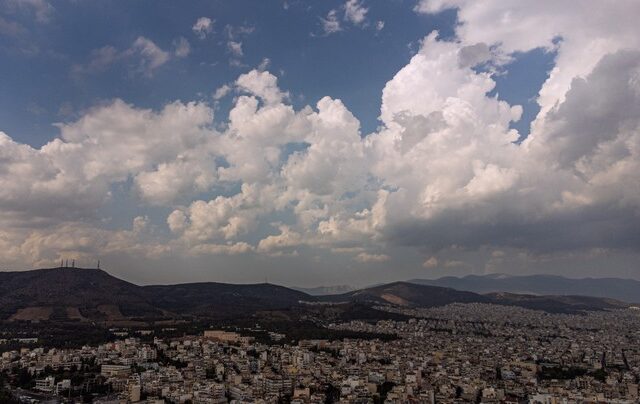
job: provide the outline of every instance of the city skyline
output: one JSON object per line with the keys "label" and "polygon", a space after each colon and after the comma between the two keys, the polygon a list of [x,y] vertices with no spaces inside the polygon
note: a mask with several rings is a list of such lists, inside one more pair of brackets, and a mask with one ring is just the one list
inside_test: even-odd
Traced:
{"label": "city skyline", "polygon": [[571,1],[542,1],[534,5],[516,1],[416,0],[378,1],[373,0],[193,2],[189,6],[168,1],[108,2],[9,0],[0,3],[0,246],[0,271],[52,267],[67,259],[79,267],[100,264],[118,277],[142,284],[210,281],[246,283],[263,281],[296,286],[343,285],[361,286],[397,280],[498,273],[521,275],[541,273],[572,277],[611,277],[640,279],[640,29],[634,17],[640,13],[638,1],[587,1],[579,8]]}

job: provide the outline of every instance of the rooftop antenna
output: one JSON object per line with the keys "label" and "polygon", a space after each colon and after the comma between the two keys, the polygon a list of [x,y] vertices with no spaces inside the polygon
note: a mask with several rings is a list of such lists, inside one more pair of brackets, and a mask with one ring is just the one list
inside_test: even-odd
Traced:
{"label": "rooftop antenna", "polygon": [[75,268],[75,259],[73,259],[72,262],[72,268]]}
{"label": "rooftop antenna", "polygon": [[65,268],[69,267],[68,266],[68,259],[66,259],[65,262]]}
{"label": "rooftop antenna", "polygon": [[97,269],[100,269],[100,260],[98,260],[97,263]]}

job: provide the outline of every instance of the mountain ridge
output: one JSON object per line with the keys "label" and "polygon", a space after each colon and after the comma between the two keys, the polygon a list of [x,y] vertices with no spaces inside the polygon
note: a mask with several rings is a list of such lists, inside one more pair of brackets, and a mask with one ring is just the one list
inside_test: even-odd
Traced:
{"label": "mountain ridge", "polygon": [[562,276],[549,274],[527,275],[521,275],[491,274],[487,275],[469,275],[462,277],[447,276],[436,279],[412,279],[407,282],[418,284],[453,288],[459,290],[464,290],[483,294],[495,292],[506,292],[522,294],[553,295],[576,295],[615,299],[631,303],[640,302],[640,281],[632,279],[614,278],[610,277],[602,278],[567,278]]}
{"label": "mountain ridge", "polygon": [[305,316],[309,303],[341,305],[345,311],[352,307],[371,307],[389,305],[403,307],[435,307],[455,303],[487,303],[517,306],[545,311],[575,313],[586,310],[602,310],[626,307],[624,303],[607,298],[572,295],[568,296],[501,293],[488,293],[484,294],[447,287],[400,281],[333,295],[315,296],[283,286],[266,283],[234,284],[215,282],[202,282],[167,285],[137,285],[115,277],[100,269],[66,268],[59,267],[25,271],[0,272],[0,320],[42,320],[59,319],[109,322],[139,319],[147,321],[204,318],[219,318],[250,317],[258,313],[279,312],[283,315]]}

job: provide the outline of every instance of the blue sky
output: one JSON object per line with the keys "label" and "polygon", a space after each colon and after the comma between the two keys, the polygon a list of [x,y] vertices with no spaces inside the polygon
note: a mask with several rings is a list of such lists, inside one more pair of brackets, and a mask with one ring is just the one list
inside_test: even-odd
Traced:
{"label": "blue sky", "polygon": [[[375,1],[370,4],[365,28],[340,20],[344,30],[331,35],[324,34],[320,20],[331,10],[341,8],[341,1],[306,2],[256,1],[236,1],[193,1],[186,7],[173,1],[102,2],[56,2],[47,22],[34,19],[33,10],[5,6],[4,15],[22,26],[25,32],[18,38],[6,35],[1,38],[3,62],[0,66],[0,119],[4,130],[20,140],[35,146],[43,145],[58,133],[52,123],[73,119],[83,110],[106,100],[118,98],[142,107],[157,108],[173,100],[209,99],[217,87],[233,81],[241,73],[256,67],[267,57],[270,61],[270,70],[279,76],[280,85],[292,93],[292,103],[297,106],[312,104],[325,95],[340,98],[361,121],[363,134],[372,132],[377,128],[382,88],[416,51],[424,34],[437,29],[443,38],[452,38],[456,12],[449,9],[435,15],[423,15],[413,12],[413,0]],[[176,38],[184,37],[189,43],[191,51],[188,57],[172,60],[146,77],[132,71],[131,62],[121,62],[97,72],[73,74],[73,66],[89,64],[92,51],[108,46],[124,51],[140,36],[150,39],[162,49],[170,50]],[[549,60],[541,50],[521,56],[497,81],[500,96],[512,103],[535,107],[533,100],[547,72]],[[249,28],[251,33],[237,35],[244,52],[240,66],[230,65],[231,55],[227,47],[229,29],[236,30],[240,27]],[[213,32],[201,41],[191,29],[196,20],[203,16],[213,19]],[[519,123],[519,128],[525,128],[532,115],[525,113],[526,119]],[[380,20],[385,27],[378,31],[374,25]]]}
{"label": "blue sky", "polygon": [[252,281],[266,276],[286,284],[352,283],[475,273],[551,273],[598,276],[606,262],[609,275],[637,277],[640,202],[637,107],[639,102],[637,2],[624,0],[613,4],[595,0],[579,10],[568,0],[535,3],[460,0],[164,1],[4,0],[0,6],[0,247],[7,251],[0,267],[21,268],[50,265],[64,258],[90,263],[99,258],[116,273],[139,282],[202,280]]}

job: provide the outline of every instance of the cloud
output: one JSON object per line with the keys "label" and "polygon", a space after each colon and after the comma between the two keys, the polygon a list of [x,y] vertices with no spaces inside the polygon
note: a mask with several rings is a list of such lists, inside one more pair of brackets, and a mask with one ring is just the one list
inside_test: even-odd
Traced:
{"label": "cloud", "polygon": [[0,35],[12,37],[17,37],[26,33],[26,29],[23,26],[16,22],[7,20],[0,16]]}
{"label": "cloud", "polygon": [[[64,250],[90,255],[101,249],[129,251],[153,258],[167,253],[188,257],[201,254],[280,255],[339,252],[354,260],[351,265],[384,262],[409,248],[415,251],[415,267],[470,269],[474,258],[483,255],[494,265],[511,264],[535,257],[575,257],[579,251],[607,251],[637,257],[640,238],[640,85],[640,53],[635,45],[637,26],[626,21],[607,26],[604,19],[630,14],[636,3],[616,3],[588,24],[573,22],[566,3],[558,2],[554,14],[518,3],[489,2],[486,9],[473,2],[420,2],[419,12],[435,12],[449,6],[460,7],[456,37],[444,41],[434,32],[424,38],[416,55],[387,82],[381,94],[380,129],[363,137],[358,120],[341,100],[323,96],[315,104],[296,108],[267,66],[239,75],[235,81],[215,90],[214,101],[235,90],[228,117],[214,117],[215,107],[203,102],[172,102],[156,110],[139,108],[117,99],[98,105],[59,127],[60,136],[38,149],[21,143],[2,133],[0,142],[0,246],[12,260],[52,261]],[[537,99],[542,108],[524,142],[511,124],[519,120],[523,109],[494,96],[496,69],[477,69],[477,65],[502,66],[517,53],[540,47],[557,52],[556,64]],[[153,72],[174,56],[141,36],[127,52],[105,47],[94,52],[88,66],[99,71],[124,58],[141,59],[142,71]],[[106,230],[104,208],[117,193],[143,211],[155,205],[164,217],[144,213],[125,228]],[[237,41],[243,33],[230,27],[228,41]]]}
{"label": "cloud", "polygon": [[243,57],[244,53],[243,52],[242,46],[242,42],[233,41],[229,41],[227,44],[228,49],[234,57],[239,58]]}
{"label": "cloud", "polygon": [[89,61],[85,64],[74,64],[71,69],[70,76],[76,80],[82,80],[86,75],[102,73],[107,70],[114,64],[128,56],[124,53],[112,46],[104,46],[104,47],[92,50],[89,57]]}
{"label": "cloud", "polygon": [[[366,16],[369,10],[368,8],[364,6],[362,0],[347,0],[343,6],[339,10],[333,9],[328,12],[325,18],[320,18],[321,26],[324,35],[327,36],[342,31],[343,27],[340,22],[339,11],[342,15],[342,18],[346,23],[363,28],[367,26],[366,20]],[[384,26],[384,22],[379,20],[375,27],[379,32]]]}
{"label": "cloud", "polygon": [[192,30],[197,37],[204,40],[207,36],[213,32],[213,28],[214,22],[213,20],[207,17],[199,17],[196,21],[192,27]]}
{"label": "cloud", "polygon": [[355,25],[359,26],[365,23],[366,17],[367,12],[368,14],[368,8],[364,7],[361,0],[347,0],[344,6],[344,19],[350,22]]}
{"label": "cloud", "polygon": [[278,226],[280,233],[276,235],[270,235],[259,241],[257,251],[270,254],[271,255],[280,255],[284,253],[290,254],[295,252],[294,248],[303,244],[302,235],[292,230],[289,226],[280,224]]}
{"label": "cloud", "polygon": [[42,23],[46,23],[50,21],[55,11],[54,7],[50,3],[45,0],[8,0],[7,3],[8,7],[24,10],[31,12],[35,15],[37,21]]}
{"label": "cloud", "polygon": [[223,98],[227,95],[228,95],[232,89],[231,85],[225,84],[216,89],[216,90],[213,95],[213,99],[217,101]]}
{"label": "cloud", "polygon": [[192,247],[189,251],[189,253],[197,255],[236,255],[245,254],[254,251],[254,247],[244,242],[237,242],[239,243],[221,244],[200,244]]}
{"label": "cloud", "polygon": [[379,263],[386,262],[390,260],[390,256],[383,254],[372,254],[363,252],[363,253],[358,254],[355,259],[359,262],[364,263]]}
{"label": "cloud", "polygon": [[425,268],[430,269],[437,268],[439,264],[439,262],[437,258],[433,256],[423,262],[422,266]]}
{"label": "cloud", "polygon": [[265,103],[272,104],[280,103],[283,99],[288,97],[288,93],[282,92],[279,88],[277,82],[277,77],[266,71],[253,70],[245,74],[240,75],[236,81],[236,85],[240,90],[248,92],[262,99]]}
{"label": "cloud", "polygon": [[421,0],[415,10],[422,13],[436,13],[446,9],[457,8],[460,25],[456,29],[456,35],[465,44],[485,43],[489,45],[499,45],[500,50],[505,53],[523,52],[540,47],[557,51],[554,69],[541,90],[538,99],[541,107],[540,116],[546,114],[557,102],[562,101],[574,77],[587,75],[604,55],[623,49],[637,49],[640,44],[639,28],[632,16],[640,12],[640,4],[632,0],[623,0],[609,5],[597,0],[585,1],[580,8],[575,8],[575,3],[567,0],[560,1],[546,0],[534,3],[522,2],[506,2],[495,0],[480,3],[466,0]]}
{"label": "cloud", "polygon": [[190,54],[191,50],[191,47],[188,41],[183,37],[179,37],[178,39],[173,42],[174,48],[174,55],[177,57],[182,58],[186,57]]}
{"label": "cloud", "polygon": [[173,41],[174,51],[173,53],[163,50],[151,40],[141,36],[136,39],[127,50],[120,50],[113,46],[109,45],[91,51],[87,64],[77,64],[73,65],[71,72],[72,78],[81,79],[84,75],[101,73],[107,70],[117,63],[122,62],[128,62],[133,63],[135,73],[142,74],[149,77],[153,75],[154,71],[169,62],[173,56],[180,58],[188,56],[191,50],[190,45],[185,38],[180,37]]}
{"label": "cloud", "polygon": [[166,63],[170,60],[170,54],[159,47],[152,41],[144,37],[140,36],[133,43],[128,52],[129,54],[138,55],[139,59],[138,70],[148,76],[152,75],[155,70]]}
{"label": "cloud", "polygon": [[337,12],[336,10],[330,10],[325,18],[320,18],[323,31],[325,35],[329,35],[343,30],[338,19]]}

